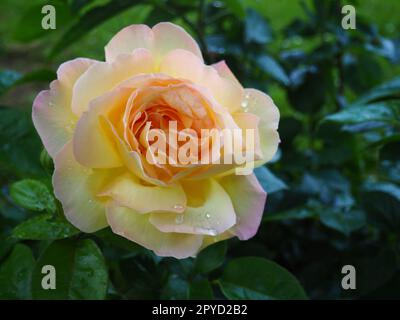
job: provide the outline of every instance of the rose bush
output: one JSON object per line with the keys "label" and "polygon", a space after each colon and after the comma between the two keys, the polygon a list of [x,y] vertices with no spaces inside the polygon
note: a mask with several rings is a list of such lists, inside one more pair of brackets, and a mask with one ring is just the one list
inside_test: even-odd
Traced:
{"label": "rose bush", "polygon": [[168,122],[176,121],[180,129],[189,128],[198,131],[205,128],[255,129],[256,135],[256,166],[262,165],[274,156],[279,142],[278,128],[279,112],[269,96],[255,89],[244,89],[223,61],[211,66],[205,65],[198,45],[182,28],[170,23],[159,23],[151,29],[144,25],[134,25],[127,27],[114,36],[105,48],[106,62],[82,58],[66,62],[59,67],[56,80],[50,84],[50,90],[43,91],[36,97],[33,107],[33,121],[45,147],[55,163],[53,182],[56,197],[60,200],[66,217],[71,223],[84,232],[94,232],[110,225],[113,232],[152,250],[158,255],[182,258],[193,256],[210,244],[235,236],[242,240],[250,239],[256,233],[262,217],[266,195],[254,175],[235,175],[236,164],[152,164],[146,158],[146,152],[151,145],[149,128],[168,131]]}

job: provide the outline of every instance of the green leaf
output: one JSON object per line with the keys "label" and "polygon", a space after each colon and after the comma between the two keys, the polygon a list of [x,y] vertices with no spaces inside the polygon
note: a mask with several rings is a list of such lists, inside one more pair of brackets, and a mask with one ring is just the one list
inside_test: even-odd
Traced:
{"label": "green leaf", "polygon": [[270,56],[263,54],[265,55],[256,56],[255,61],[259,68],[268,75],[275,80],[286,86],[290,85],[290,81],[288,76],[283,68],[275,59]]}
{"label": "green leaf", "polygon": [[372,89],[367,93],[363,95],[354,102],[353,105],[359,105],[374,102],[392,99],[400,98],[400,77],[397,77],[376,87]]}
{"label": "green leaf", "polygon": [[347,212],[339,210],[325,208],[319,213],[321,221],[324,225],[328,227],[336,230],[348,236],[352,232],[364,226],[366,222],[366,219],[363,211],[359,210],[349,211]]}
{"label": "green leaf", "polygon": [[207,273],[221,266],[224,261],[227,248],[226,241],[221,241],[208,247],[200,252],[196,258],[194,264],[194,268],[195,272],[200,273]]}
{"label": "green leaf", "polygon": [[400,232],[400,189],[397,185],[390,183],[368,183],[363,187],[362,199],[362,203],[367,214],[369,221],[378,226],[396,232]]}
{"label": "green leaf", "polygon": [[45,210],[54,213],[56,210],[56,205],[55,200],[53,196],[50,192],[46,185],[39,181],[30,179],[26,179],[17,182],[13,184],[10,189],[10,194],[13,199],[17,204],[26,209],[34,211],[41,211]]}
{"label": "green leaf", "polygon": [[32,124],[31,112],[31,108],[27,109],[23,109],[16,107],[0,107],[0,176],[5,176],[9,179],[16,176],[18,177],[35,176],[41,175],[43,172],[39,162],[39,155],[42,148],[42,144]]}
{"label": "green leaf", "polygon": [[101,6],[94,7],[86,12],[80,17],[78,21],[71,25],[60,39],[53,47],[50,52],[49,57],[53,57],[64,50],[85,35],[90,31],[110,18],[118,14],[124,10],[132,6],[137,4],[137,2],[129,0],[116,0],[105,4]]}
{"label": "green leaf", "polygon": [[169,277],[167,282],[162,291],[161,298],[162,299],[167,299],[178,300],[187,299],[188,297],[189,286],[188,282],[182,279],[178,276],[175,274],[171,274]]}
{"label": "green leaf", "polygon": [[[96,300],[105,298],[108,281],[108,274],[104,258],[100,250],[94,242],[88,239],[78,241],[68,240],[58,240],[54,242],[46,249],[37,262],[35,266],[32,278],[32,295],[34,299],[89,299]],[[53,265],[56,271],[56,289],[50,289],[46,290],[42,288],[41,283],[44,276],[41,272],[44,265]]]}
{"label": "green leaf", "polygon": [[44,69],[39,69],[32,71],[23,75],[19,80],[17,80],[15,84],[18,85],[33,82],[43,82],[47,83],[57,78],[56,72],[52,70]]}
{"label": "green leaf", "polygon": [[284,182],[273,174],[270,170],[263,166],[255,169],[254,168],[254,172],[257,177],[258,180],[264,189],[268,194],[274,193],[283,190],[288,189],[288,188],[285,182]]}
{"label": "green leaf", "polygon": [[12,88],[17,85],[33,82],[49,82],[56,78],[56,73],[53,71],[45,69],[38,69],[40,70],[35,70],[24,75],[18,72],[11,70],[6,70],[0,71],[0,96],[5,93]]}
{"label": "green leaf", "polygon": [[262,300],[279,299],[307,299],[306,295],[298,280],[288,271],[274,262],[266,259],[255,257],[245,257],[231,260],[226,267],[219,282],[222,291],[227,298],[235,300],[248,299]]}
{"label": "green leaf", "polygon": [[9,254],[8,253],[11,249],[18,241],[18,240],[7,233],[4,233],[0,234],[0,261],[5,255]]}
{"label": "green leaf", "polygon": [[0,267],[0,299],[30,299],[30,282],[34,264],[34,258],[31,249],[25,245],[21,244],[16,244],[10,255],[4,263]]}
{"label": "green leaf", "polygon": [[20,80],[22,76],[20,73],[12,70],[4,70],[0,71],[0,96],[2,95]]}
{"label": "green leaf", "polygon": [[296,208],[294,209],[293,209],[281,212],[269,214],[264,215],[263,219],[264,223],[266,221],[278,221],[292,219],[303,219],[315,217],[317,214],[315,211],[310,208]]}
{"label": "green leaf", "polygon": [[244,4],[242,0],[224,0],[224,3],[225,1],[227,7],[238,17],[241,19],[242,19],[245,17],[246,13]]}
{"label": "green leaf", "polygon": [[104,228],[104,229],[97,231],[94,235],[101,239],[106,245],[111,247],[115,251],[116,248],[121,249],[128,252],[130,256],[134,256],[141,253],[145,252],[145,248],[127,239],[112,232],[110,228]]}
{"label": "green leaf", "polygon": [[16,238],[24,240],[48,240],[61,239],[70,237],[81,232],[67,221],[59,217],[55,217],[54,215],[50,214],[44,214],[42,215],[36,216],[19,224],[13,231],[13,234]]}
{"label": "green leaf", "polygon": [[195,300],[199,300],[203,299],[206,300],[210,300],[214,299],[213,295],[213,291],[211,286],[208,280],[207,279],[204,279],[200,280],[195,280],[190,283],[189,290],[189,299]]}
{"label": "green leaf", "polygon": [[272,32],[268,24],[264,18],[256,11],[252,9],[249,9],[246,16],[245,25],[245,41],[248,43],[255,43],[263,45],[271,41],[272,39]]}
{"label": "green leaf", "polygon": [[[367,127],[369,123],[376,123],[381,124],[378,126],[382,126],[386,123],[393,123],[395,118],[395,114],[392,108],[393,106],[387,103],[374,103],[376,104],[362,105],[358,105],[350,107],[339,112],[334,114],[329,115],[325,117],[323,121],[330,121],[344,125],[352,125],[366,123]],[[365,125],[364,127],[358,128],[358,131],[365,129]],[[377,128],[374,125],[373,128]]]}

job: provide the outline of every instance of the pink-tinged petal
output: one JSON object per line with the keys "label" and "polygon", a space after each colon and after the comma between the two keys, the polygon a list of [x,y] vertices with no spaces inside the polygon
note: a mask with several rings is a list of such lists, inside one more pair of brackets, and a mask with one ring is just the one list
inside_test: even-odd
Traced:
{"label": "pink-tinged petal", "polygon": [[113,118],[113,114],[122,114],[127,101],[131,93],[131,89],[127,88],[119,87],[91,101],[89,110],[83,113],[77,124],[73,139],[74,153],[76,160],[84,166],[92,168],[109,168],[118,167],[123,164],[114,136],[109,124],[110,118]]}
{"label": "pink-tinged petal", "polygon": [[175,212],[179,213],[184,211],[186,206],[186,197],[182,186],[178,184],[175,185],[163,186],[144,184],[137,177],[127,173],[117,178],[100,193],[101,196],[107,196],[113,199],[117,203],[122,206],[132,208],[136,213],[142,214],[157,211]]}
{"label": "pink-tinged petal", "polygon": [[236,83],[236,84],[241,86],[240,82],[238,80],[232,72],[224,60],[222,60],[219,62],[211,65],[217,70],[217,71],[220,76],[226,79],[228,79]]}
{"label": "pink-tinged petal", "polygon": [[195,235],[171,233],[164,233],[155,228],[148,220],[148,214],[140,214],[129,208],[119,206],[115,203],[111,202],[107,207],[107,218],[108,222],[111,227],[113,232],[122,236],[143,246],[148,249],[153,250],[158,256],[171,256],[180,259],[195,256],[198,252],[201,246],[203,237],[200,235]]}
{"label": "pink-tinged petal", "polygon": [[57,72],[58,79],[54,81],[50,84],[50,90],[40,92],[33,103],[32,119],[36,129],[37,130],[46,149],[53,158],[72,137],[73,131],[77,118],[71,111],[71,99],[73,86],[77,80],[95,61],[89,59],[79,58],[64,63],[60,66]]}
{"label": "pink-tinged petal", "polygon": [[240,109],[240,104],[243,94],[243,90],[241,86],[230,80],[224,78],[219,75],[216,69],[211,66],[204,65],[203,61],[191,52],[185,50],[177,49],[168,53],[160,63],[160,72],[175,77],[189,80],[208,89],[217,102],[231,112]]}
{"label": "pink-tinged petal", "polygon": [[219,183],[211,179],[187,183],[183,185],[187,195],[188,201],[186,209],[183,213],[152,213],[150,216],[150,222],[158,229],[163,232],[174,232],[181,233],[198,234],[214,236],[218,235],[231,228],[236,222],[235,212],[231,200],[229,196]]}
{"label": "pink-tinged petal", "polygon": [[88,109],[89,103],[91,100],[100,96],[115,87],[120,83],[136,75],[144,73],[151,73],[154,71],[153,66],[153,58],[151,52],[146,49],[141,48],[133,51],[132,53],[119,55],[112,63],[104,62],[99,62],[91,66],[87,71],[76,83],[73,89],[72,106],[72,111],[79,116]]}
{"label": "pink-tinged petal", "polygon": [[95,195],[115,176],[116,172],[112,170],[101,170],[89,169],[82,166],[75,160],[72,148],[72,143],[69,141],[57,155],[55,159],[55,170],[53,176],[53,183],[55,195],[61,202],[66,218],[75,226],[82,231],[87,232],[94,232],[107,226],[105,214],[105,201]]}
{"label": "pink-tinged petal", "polygon": [[182,49],[190,52],[197,56],[202,62],[203,60],[202,54],[198,45],[194,39],[181,27],[177,25],[173,24],[169,22],[161,22],[154,26],[152,30],[154,34],[154,50],[157,56],[157,60],[159,61],[169,52],[175,49]]}
{"label": "pink-tinged petal", "polygon": [[132,53],[135,49],[142,48],[146,49],[151,50],[153,46],[153,33],[151,29],[146,25],[139,24],[141,25],[132,25],[124,28],[115,35],[113,37],[105,47],[105,54],[107,62],[111,62],[115,61],[120,54],[127,54]]}
{"label": "pink-tinged petal", "polygon": [[156,25],[151,29],[145,25],[132,25],[123,29],[115,35],[105,47],[106,61],[109,62],[115,61],[120,54],[130,53],[139,48],[144,48],[150,50],[154,55],[156,61],[160,61],[164,55],[170,51],[178,48],[186,50],[191,52],[197,56],[202,60],[201,52],[195,40],[181,27],[168,22],[163,22]]}
{"label": "pink-tinged petal", "polygon": [[252,151],[254,155],[254,159],[259,159],[263,158],[263,156],[260,144],[260,139],[258,127],[260,122],[260,118],[256,115],[251,113],[233,113],[233,118],[242,131],[242,146],[246,148],[246,130],[253,130],[254,134],[254,150],[248,150],[249,152]]}
{"label": "pink-tinged petal", "polygon": [[279,111],[269,96],[259,90],[253,89],[245,89],[244,100],[243,100],[248,112],[257,115],[260,119],[259,127],[260,142],[263,155],[263,159],[257,162],[257,166],[258,166],[272,159],[276,152],[280,141],[279,135],[277,131],[280,117]]}
{"label": "pink-tinged petal", "polygon": [[235,235],[241,240],[247,240],[255,235],[259,227],[263,214],[266,198],[266,193],[259,183],[255,175],[251,174],[252,175],[232,175],[224,177],[220,181],[220,183],[229,195],[231,198],[237,217],[237,223],[232,230]]}

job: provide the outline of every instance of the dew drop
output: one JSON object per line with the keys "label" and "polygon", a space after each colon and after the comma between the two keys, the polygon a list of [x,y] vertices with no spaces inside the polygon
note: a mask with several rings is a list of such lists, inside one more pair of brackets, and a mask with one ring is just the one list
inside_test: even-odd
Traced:
{"label": "dew drop", "polygon": [[207,219],[210,219],[211,215],[208,211],[207,213],[206,211],[205,216]]}
{"label": "dew drop", "polygon": [[184,206],[180,204],[175,204],[173,207],[174,209],[180,211],[184,209]]}
{"label": "dew drop", "polygon": [[177,216],[176,214],[175,222],[176,224],[180,224],[183,223],[184,219],[184,215],[182,214],[178,214]]}

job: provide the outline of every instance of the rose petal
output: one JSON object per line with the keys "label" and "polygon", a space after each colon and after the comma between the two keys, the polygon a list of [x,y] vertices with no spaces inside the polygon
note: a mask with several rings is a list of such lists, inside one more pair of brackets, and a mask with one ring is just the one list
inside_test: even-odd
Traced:
{"label": "rose petal", "polygon": [[86,168],[80,165],[74,158],[72,147],[72,142],[68,142],[58,154],[55,160],[55,169],[53,177],[54,192],[57,198],[62,204],[66,218],[75,226],[79,229],[85,232],[94,232],[107,226],[105,214],[105,202],[96,196],[100,189],[113,178],[116,173],[112,170],[94,170]]}
{"label": "rose petal", "polygon": [[[220,185],[214,180],[210,179],[189,183],[185,183],[184,188],[187,194],[188,200],[187,208],[184,213],[152,213],[150,216],[150,222],[162,232],[172,232],[210,235],[214,236],[222,233],[232,227],[236,222],[236,217],[231,200],[228,195]],[[201,198],[200,203],[197,198]],[[191,201],[194,197],[195,201]]]}
{"label": "rose petal", "polygon": [[112,119],[114,114],[122,113],[126,103],[131,93],[131,89],[119,87],[108,93],[91,101],[89,110],[83,113],[77,124],[73,139],[74,153],[77,161],[84,166],[92,168],[111,168],[121,166],[122,162],[118,148],[116,144],[114,135],[110,130],[108,122]]}
{"label": "rose petal", "polygon": [[154,71],[153,66],[153,58],[151,52],[146,49],[141,48],[133,51],[132,53],[119,55],[112,63],[104,62],[99,62],[91,66],[87,71],[76,83],[73,89],[72,108],[73,112],[78,116],[88,109],[89,102],[93,99],[109,91],[123,81],[142,73],[151,73]]}
{"label": "rose petal", "polygon": [[181,259],[196,255],[199,250],[202,243],[202,235],[194,235],[171,233],[164,233],[156,229],[148,220],[148,214],[140,214],[129,208],[119,206],[115,203],[111,202],[107,207],[107,218],[108,222],[111,227],[113,232],[139,244],[153,251],[160,256],[170,256]]}
{"label": "rose petal", "polygon": [[57,79],[50,84],[50,90],[40,92],[33,103],[32,119],[36,129],[38,132],[46,149],[53,159],[60,149],[71,139],[77,118],[71,111],[71,98],[72,88],[77,79],[96,61],[89,59],[79,58],[64,63],[60,66],[57,72]]}
{"label": "rose petal", "polygon": [[229,195],[232,201],[237,217],[237,223],[232,230],[240,240],[246,240],[252,237],[256,234],[262,218],[266,197],[266,193],[259,183],[255,175],[251,174],[246,176],[242,175],[232,175],[224,177],[219,181],[222,186]]}
{"label": "rose petal", "polygon": [[185,210],[186,204],[186,197],[182,186],[178,184],[167,186],[145,185],[136,177],[130,174],[125,174],[117,178],[99,194],[103,196],[109,196],[117,203],[121,205],[135,210],[135,212],[142,214],[157,211],[181,212]]}
{"label": "rose petal", "polygon": [[237,79],[228,66],[224,60],[222,60],[219,62],[211,65],[217,70],[217,71],[220,76],[226,79],[228,79],[234,82],[238,85],[241,86],[240,82]]}
{"label": "rose petal", "polygon": [[163,22],[156,25],[151,29],[145,25],[132,25],[123,29],[115,35],[105,47],[106,61],[111,62],[117,59],[118,55],[125,53],[129,53],[138,48],[143,48],[148,49],[153,52],[156,61],[160,61],[165,54],[174,49],[180,48],[191,52],[203,60],[201,52],[195,40],[182,28],[174,24],[166,22]]}
{"label": "rose petal", "polygon": [[278,108],[275,105],[270,97],[261,91],[254,89],[245,89],[244,98],[246,101],[246,107],[249,113],[252,113],[256,115],[261,119],[258,127],[259,131],[261,149],[263,154],[263,159],[257,162],[257,167],[272,159],[276,152],[280,141],[279,135],[277,131],[280,117]]}
{"label": "rose petal", "polygon": [[232,112],[239,109],[243,91],[241,87],[234,82],[221,77],[213,67],[205,65],[198,57],[191,52],[179,49],[177,49],[168,53],[160,63],[160,72],[175,77],[189,80],[208,89],[220,104]]}

